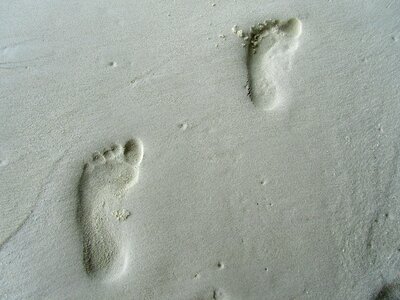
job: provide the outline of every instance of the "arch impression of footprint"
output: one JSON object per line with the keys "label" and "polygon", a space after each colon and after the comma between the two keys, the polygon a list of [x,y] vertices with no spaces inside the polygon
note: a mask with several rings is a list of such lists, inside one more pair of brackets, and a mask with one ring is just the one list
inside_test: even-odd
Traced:
{"label": "arch impression of footprint", "polygon": [[78,207],[78,217],[81,228],[83,243],[83,260],[86,271],[90,276],[117,275],[123,271],[123,265],[127,258],[127,253],[124,249],[124,242],[119,232],[118,223],[129,216],[129,212],[124,209],[120,209],[121,201],[132,186],[137,182],[139,173],[139,166],[143,157],[143,146],[140,140],[131,140],[126,143],[124,149],[121,145],[113,144],[111,149],[107,150],[102,154],[98,152],[93,154],[93,160],[85,165],[83,173],[80,181],[79,192],[80,201]]}
{"label": "arch impression of footprint", "polygon": [[285,77],[290,68],[292,57],[298,47],[298,41],[302,31],[302,24],[300,20],[293,18],[286,21],[274,20],[268,20],[255,26],[252,26],[249,33],[239,30],[237,26],[232,27],[233,32],[244,41],[243,46],[247,46],[248,90],[249,95],[255,106],[263,110],[272,110],[282,105],[286,96],[281,86],[283,82],[287,81]]}

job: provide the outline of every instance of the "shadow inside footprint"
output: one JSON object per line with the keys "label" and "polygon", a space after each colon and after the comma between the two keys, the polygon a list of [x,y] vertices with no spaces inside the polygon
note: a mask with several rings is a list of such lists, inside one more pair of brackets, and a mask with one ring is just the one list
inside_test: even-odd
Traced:
{"label": "shadow inside footprint", "polygon": [[394,283],[392,284],[386,285],[382,288],[378,294],[374,299],[377,300],[400,300],[400,284],[398,283]]}

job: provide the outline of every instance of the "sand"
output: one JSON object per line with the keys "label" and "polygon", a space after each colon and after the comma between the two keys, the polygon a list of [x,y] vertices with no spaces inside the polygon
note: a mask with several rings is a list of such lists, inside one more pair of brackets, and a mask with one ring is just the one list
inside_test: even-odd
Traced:
{"label": "sand", "polygon": [[[381,1],[191,1],[48,1],[19,0],[0,2],[0,139],[0,299],[398,299],[400,280],[399,88],[400,2],[387,0]],[[143,159],[128,172],[122,194],[109,186],[110,175],[121,174],[116,166],[95,174],[98,182],[87,202],[102,222],[96,223],[92,213],[85,214],[82,224],[80,209],[85,164],[92,161],[92,154],[119,142],[122,148],[131,138],[144,144]],[[274,30],[262,28],[262,38],[253,57],[252,46],[242,39],[250,28],[268,20],[279,20]],[[100,246],[91,252],[95,265],[88,268],[85,249],[85,236]],[[118,147],[103,155],[108,164],[117,154],[118,162],[127,162]],[[286,23],[296,19],[301,30],[288,35]],[[99,224],[99,235],[84,229]]]}

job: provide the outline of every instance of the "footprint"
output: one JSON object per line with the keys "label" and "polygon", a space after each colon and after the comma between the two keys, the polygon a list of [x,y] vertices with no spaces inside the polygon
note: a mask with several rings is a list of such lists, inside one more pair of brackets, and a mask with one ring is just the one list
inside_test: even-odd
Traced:
{"label": "footprint", "polygon": [[139,166],[143,157],[143,145],[139,139],[128,141],[124,147],[116,144],[102,154],[98,152],[94,153],[92,161],[85,164],[79,187],[79,194],[78,217],[81,228],[83,244],[83,259],[86,272],[91,276],[95,276],[108,274],[118,256],[126,261],[126,255],[122,253],[123,243],[122,237],[119,233],[118,223],[125,218],[119,218],[120,214],[116,213],[125,210],[119,210],[120,203],[130,188],[137,182],[139,173]]}
{"label": "footprint", "polygon": [[298,47],[298,41],[302,31],[302,24],[300,20],[293,18],[286,21],[274,20],[267,20],[263,23],[253,26],[248,34],[244,33],[236,27],[233,28],[234,33],[245,40],[244,46],[247,46],[248,52],[247,57],[248,79],[248,92],[254,105],[259,108],[266,111],[272,110],[283,104],[285,98],[283,86],[286,81],[287,73],[290,69],[291,59]]}

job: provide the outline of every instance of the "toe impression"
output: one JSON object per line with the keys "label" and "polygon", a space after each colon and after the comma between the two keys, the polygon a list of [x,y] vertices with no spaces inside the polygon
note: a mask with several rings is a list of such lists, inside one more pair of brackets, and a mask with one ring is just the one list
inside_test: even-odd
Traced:
{"label": "toe impression", "polygon": [[141,141],[137,139],[131,139],[126,143],[124,151],[125,158],[127,162],[135,166],[140,164],[143,158],[143,145]]}
{"label": "toe impression", "polygon": [[94,163],[98,163],[100,164],[105,163],[105,158],[100,152],[96,152],[94,153],[93,154],[93,161]]}

